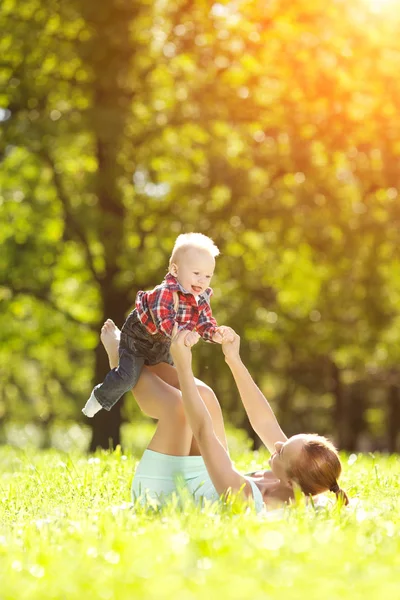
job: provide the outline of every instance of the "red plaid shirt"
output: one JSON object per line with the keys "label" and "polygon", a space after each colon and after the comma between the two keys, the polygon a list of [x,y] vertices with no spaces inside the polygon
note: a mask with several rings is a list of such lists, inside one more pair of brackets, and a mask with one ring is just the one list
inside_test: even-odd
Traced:
{"label": "red plaid shirt", "polygon": [[[215,333],[218,326],[216,321],[212,316],[210,304],[210,298],[213,292],[210,287],[199,296],[197,302],[193,294],[187,291],[182,287],[174,276],[168,273],[163,282],[151,291],[139,291],[136,298],[136,306],[138,317],[151,335],[160,332],[170,339],[176,321],[179,329],[196,330],[203,339],[210,341]],[[175,312],[173,292],[177,292],[179,299],[178,308]]]}

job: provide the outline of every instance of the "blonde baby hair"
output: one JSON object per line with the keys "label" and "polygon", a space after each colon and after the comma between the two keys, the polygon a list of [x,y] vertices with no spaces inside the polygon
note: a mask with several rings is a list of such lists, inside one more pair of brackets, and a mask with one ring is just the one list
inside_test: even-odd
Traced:
{"label": "blonde baby hair", "polygon": [[175,242],[169,262],[169,267],[176,262],[180,255],[185,253],[188,250],[192,248],[207,252],[214,258],[219,255],[220,252],[218,248],[211,238],[200,233],[191,232],[191,233],[182,234],[178,236]]}

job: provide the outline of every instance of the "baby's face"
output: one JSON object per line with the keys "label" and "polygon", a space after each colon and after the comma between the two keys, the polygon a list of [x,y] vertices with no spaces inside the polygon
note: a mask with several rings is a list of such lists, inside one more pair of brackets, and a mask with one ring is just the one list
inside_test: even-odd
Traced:
{"label": "baby's face", "polygon": [[191,292],[194,296],[198,296],[206,290],[209,286],[214,272],[215,264],[215,259],[206,251],[193,248],[190,248],[179,257],[175,263],[171,265],[171,273],[176,276],[180,284],[186,291]]}

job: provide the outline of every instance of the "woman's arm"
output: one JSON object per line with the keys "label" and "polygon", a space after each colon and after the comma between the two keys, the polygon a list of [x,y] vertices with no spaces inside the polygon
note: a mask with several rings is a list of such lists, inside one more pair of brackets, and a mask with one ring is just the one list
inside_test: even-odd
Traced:
{"label": "woman's arm", "polygon": [[[192,355],[191,346],[195,343],[194,339],[198,334],[181,331],[173,339],[171,346],[171,352],[178,374],[179,380],[186,417],[197,443],[209,474],[218,494],[225,494],[230,490],[237,492],[243,489],[246,496],[252,496],[251,486],[241,474],[235,469],[227,452],[218,439],[214,431],[211,417],[197,389],[192,371],[191,362]],[[184,344],[186,339],[188,345]]]}
{"label": "woman's arm", "polygon": [[233,375],[245,409],[252,427],[272,454],[275,450],[275,442],[280,441],[286,441],[287,437],[283,432],[268,401],[255,383],[249,372],[241,360],[239,352],[240,346],[240,337],[230,328],[224,327],[224,332],[222,346],[226,361]]}

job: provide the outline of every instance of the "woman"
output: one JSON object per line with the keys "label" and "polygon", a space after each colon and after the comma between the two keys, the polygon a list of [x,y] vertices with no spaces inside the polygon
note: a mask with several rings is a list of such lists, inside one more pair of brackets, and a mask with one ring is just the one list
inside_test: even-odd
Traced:
{"label": "woman", "polygon": [[[137,402],[144,412],[158,420],[156,431],[136,470],[132,487],[133,497],[164,499],[175,490],[178,476],[196,499],[206,498],[213,501],[230,491],[240,493],[247,499],[253,499],[257,511],[291,499],[297,484],[306,495],[314,495],[331,490],[347,504],[347,496],[337,483],[341,470],[341,465],[336,450],[325,438],[307,434],[296,435],[288,439],[282,431],[269,404],[240,359],[240,338],[231,328],[224,328],[223,350],[226,362],[232,372],[251,425],[272,454],[269,462],[271,469],[245,477],[234,468],[228,452],[221,410],[212,390],[193,376],[191,365],[191,346],[198,341],[198,333],[183,331],[174,337],[171,347],[176,369],[164,364],[145,369],[133,391]],[[111,369],[118,360],[119,329],[109,319],[103,327],[101,338],[109,357]]]}

